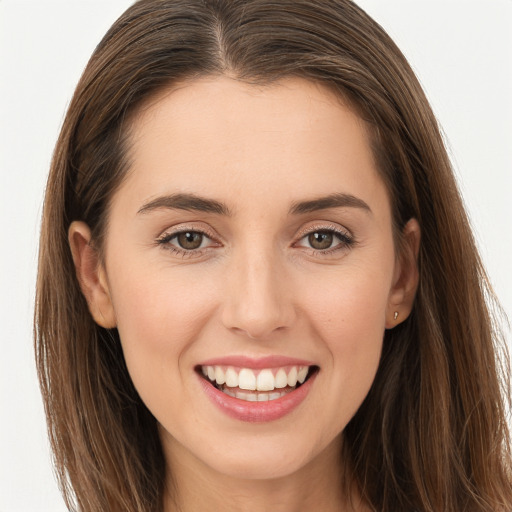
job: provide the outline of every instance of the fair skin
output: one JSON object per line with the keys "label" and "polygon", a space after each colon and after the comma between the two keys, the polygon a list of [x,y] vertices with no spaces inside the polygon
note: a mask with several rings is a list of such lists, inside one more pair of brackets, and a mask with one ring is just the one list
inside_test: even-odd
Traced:
{"label": "fair skin", "polygon": [[[139,112],[131,124],[130,171],[112,199],[102,259],[92,247],[89,228],[82,221],[71,224],[69,237],[77,272],[93,317],[101,326],[118,328],[128,369],[139,395],[157,420],[170,475],[177,490],[176,503],[167,495],[164,510],[284,511],[288,512],[352,510],[341,490],[341,466],[338,456],[343,439],[343,430],[368,393],[378,367],[384,331],[403,321],[410,313],[418,279],[416,260],[420,235],[417,222],[411,219],[404,229],[406,250],[400,256],[395,250],[388,193],[375,167],[364,123],[328,89],[297,78],[258,88],[223,76],[198,79],[161,93]],[[235,414],[209,399],[209,393],[225,396],[202,375],[202,363],[240,355],[249,358],[244,366],[257,373],[263,357],[274,356],[308,362],[310,379],[278,401],[304,394],[288,411],[258,416],[246,398],[230,398]],[[367,510],[354,492],[354,510]],[[275,375],[282,363],[266,364]],[[242,402],[244,413],[240,416],[236,404]]]}

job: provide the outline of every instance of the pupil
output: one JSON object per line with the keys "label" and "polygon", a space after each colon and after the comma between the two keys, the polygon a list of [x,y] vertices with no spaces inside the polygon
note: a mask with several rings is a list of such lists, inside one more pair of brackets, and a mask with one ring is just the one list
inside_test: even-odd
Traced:
{"label": "pupil", "polygon": [[199,248],[201,245],[203,236],[201,233],[193,232],[186,232],[178,234],[178,242],[181,247],[185,249],[191,250]]}
{"label": "pupil", "polygon": [[312,233],[308,236],[308,240],[311,246],[315,249],[327,249],[331,246],[333,241],[333,237],[332,233],[319,231]]}

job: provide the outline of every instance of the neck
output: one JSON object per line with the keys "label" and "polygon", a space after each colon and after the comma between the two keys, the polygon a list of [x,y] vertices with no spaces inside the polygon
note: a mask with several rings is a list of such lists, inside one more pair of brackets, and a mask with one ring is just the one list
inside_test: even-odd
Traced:
{"label": "neck", "polygon": [[164,502],[164,512],[190,512],[200,510],[222,510],[226,512],[262,512],[270,510],[274,512],[308,512],[312,510],[321,510],[325,512],[352,512],[365,510],[356,492],[351,492],[349,497],[344,490],[342,466],[340,459],[341,447],[341,438],[329,446],[314,459],[294,473],[277,478],[261,479],[245,479],[219,473],[195,458],[179,456],[180,447],[174,447],[172,460],[168,456],[168,489]]}

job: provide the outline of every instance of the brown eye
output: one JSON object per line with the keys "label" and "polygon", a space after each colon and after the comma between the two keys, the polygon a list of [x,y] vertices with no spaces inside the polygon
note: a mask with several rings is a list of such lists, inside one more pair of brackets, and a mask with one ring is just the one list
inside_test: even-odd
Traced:
{"label": "brown eye", "polygon": [[202,233],[189,231],[190,232],[183,232],[176,235],[176,239],[179,246],[183,249],[190,250],[194,250],[199,248],[202,244],[204,237]]}
{"label": "brown eye", "polygon": [[313,249],[322,250],[329,249],[332,245],[334,238],[333,233],[328,231],[316,231],[308,235],[308,241],[310,245]]}

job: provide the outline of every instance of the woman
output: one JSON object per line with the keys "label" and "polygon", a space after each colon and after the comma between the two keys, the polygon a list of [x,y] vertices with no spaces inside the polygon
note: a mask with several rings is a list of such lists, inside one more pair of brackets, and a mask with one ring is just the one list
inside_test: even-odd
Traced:
{"label": "woman", "polygon": [[54,156],[44,208],[36,314],[38,363],[53,447],[67,504],[81,510],[271,510],[482,511],[509,510],[512,505],[510,443],[499,376],[508,374],[500,350],[500,337],[484,298],[492,299],[434,116],[410,67],[388,36],[351,1],[185,1],[140,1],[130,8],[107,33],[88,64],[69,109]]}

